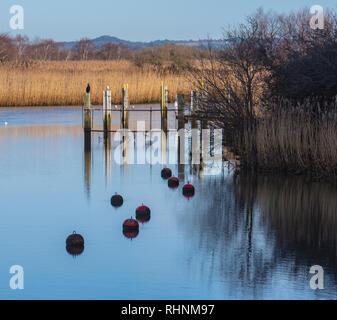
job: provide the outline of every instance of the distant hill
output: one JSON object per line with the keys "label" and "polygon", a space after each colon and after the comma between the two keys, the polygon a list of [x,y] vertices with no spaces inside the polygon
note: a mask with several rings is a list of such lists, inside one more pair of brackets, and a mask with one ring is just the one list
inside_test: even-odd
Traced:
{"label": "distant hill", "polygon": [[[124,40],[120,39],[116,37],[104,35],[100,37],[92,39],[97,48],[99,48],[104,44],[108,43],[119,44],[121,43],[125,45],[131,50],[136,50],[149,47],[156,47],[161,46],[167,44],[173,44],[185,46],[196,47],[206,47],[210,43],[213,48],[221,48],[226,47],[226,41],[220,40],[201,40],[197,41],[193,40],[186,41],[182,40],[181,41],[167,40],[158,40],[150,42],[136,42]],[[69,49],[74,48],[77,42],[75,40],[70,42],[61,42],[65,49]]]}

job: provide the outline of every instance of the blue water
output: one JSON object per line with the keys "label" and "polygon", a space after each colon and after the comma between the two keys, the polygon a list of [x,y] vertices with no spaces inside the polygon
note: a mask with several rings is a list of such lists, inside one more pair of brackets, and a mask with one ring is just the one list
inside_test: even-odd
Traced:
{"label": "blue water", "polygon": [[[176,190],[170,190],[159,175],[164,164],[127,165],[121,166],[114,161],[115,143],[110,149],[105,147],[101,134],[93,133],[91,154],[83,149],[82,114],[80,108],[1,108],[0,116],[0,299],[9,299],[336,299],[337,277],[336,261],[337,193],[335,187],[321,183],[309,183],[301,178],[236,176],[226,163],[220,164],[221,169],[214,172],[208,168],[195,172],[187,165],[170,167],[186,184],[188,180],[196,186],[196,196],[189,200],[182,196],[181,186]],[[150,222],[140,226],[139,236],[131,241],[122,234],[122,221],[135,215],[135,209],[143,203],[150,207],[152,212]],[[65,239],[75,230],[85,238],[85,250],[80,256],[72,256],[66,250]],[[325,289],[316,291],[310,288],[310,268],[314,265],[321,265],[325,272]],[[12,290],[9,285],[11,275],[8,271],[12,265],[21,265],[24,270],[24,290]],[[122,208],[116,210],[110,206],[110,197],[116,192],[123,194],[125,202]]]}

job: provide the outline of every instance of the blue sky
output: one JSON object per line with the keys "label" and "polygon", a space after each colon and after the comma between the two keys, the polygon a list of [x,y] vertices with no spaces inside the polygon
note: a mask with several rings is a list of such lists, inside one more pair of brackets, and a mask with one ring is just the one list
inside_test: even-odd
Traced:
{"label": "blue sky", "polygon": [[196,40],[209,37],[221,38],[223,27],[240,22],[248,15],[254,12],[257,8],[262,7],[267,10],[272,9],[277,12],[283,13],[318,4],[325,8],[337,8],[336,0],[204,0],[169,0],[164,1],[150,0],[67,0],[48,1],[44,0],[0,0],[0,33],[10,33],[14,35],[17,31],[11,31],[9,24],[10,17],[9,8],[13,5],[22,5],[25,11],[25,28],[21,33],[26,34],[30,37],[51,38],[58,41],[65,40],[77,40],[83,37],[93,38],[102,35],[112,35],[123,39],[136,41],[148,41],[160,39],[185,40],[192,39]]}

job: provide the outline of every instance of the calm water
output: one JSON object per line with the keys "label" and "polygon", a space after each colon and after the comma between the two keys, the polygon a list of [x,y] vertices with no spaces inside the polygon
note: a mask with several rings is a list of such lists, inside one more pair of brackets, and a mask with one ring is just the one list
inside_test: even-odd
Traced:
{"label": "calm water", "polygon": [[[184,182],[191,181],[196,187],[196,196],[188,201],[181,195],[181,187],[173,192],[160,177],[161,165],[118,165],[114,160],[115,142],[106,148],[99,133],[93,134],[91,153],[84,151],[81,108],[1,108],[0,116],[0,299],[337,299],[337,277],[336,253],[337,237],[337,190],[326,184],[310,183],[299,178],[234,176],[225,163],[219,165],[221,170],[193,170],[188,166],[169,166]],[[141,226],[139,236],[131,241],[122,234],[122,222],[131,216],[142,202],[152,209],[151,221]],[[85,249],[82,255],[74,257],[68,254],[65,247],[65,240],[75,230],[85,237]],[[325,271],[325,290],[315,291],[310,289],[310,268],[314,265],[321,265]],[[13,265],[21,265],[24,269],[24,290],[11,290],[9,268]],[[116,191],[124,195],[125,205],[117,210],[111,207],[110,198]],[[168,153],[177,152],[169,148]]]}

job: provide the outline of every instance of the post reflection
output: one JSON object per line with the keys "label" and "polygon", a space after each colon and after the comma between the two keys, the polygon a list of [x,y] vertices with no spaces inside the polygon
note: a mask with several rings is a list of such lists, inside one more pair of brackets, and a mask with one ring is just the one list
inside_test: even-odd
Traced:
{"label": "post reflection", "polygon": [[84,137],[84,177],[85,193],[88,200],[90,200],[91,184],[91,178],[92,174],[91,170],[92,166],[92,159],[91,140],[91,134],[89,138],[85,132]]}
{"label": "post reflection", "polygon": [[[122,175],[126,175],[130,165],[146,165],[150,167],[150,174],[153,166],[156,165],[176,167],[178,177],[181,181],[185,181],[186,175],[200,177],[205,169],[200,162],[200,155],[199,150],[200,142],[193,143],[189,143],[187,134],[180,135],[174,132],[165,132],[157,130],[153,130],[148,132],[144,132],[144,142],[139,141],[138,136],[139,132],[134,133],[129,130],[120,130],[104,137],[103,142],[103,168],[105,177],[106,186],[110,185],[111,173],[111,168],[115,165],[120,166]],[[91,144],[85,143],[84,154],[85,152],[85,179],[88,191],[90,190],[91,148]],[[185,171],[188,167],[188,172]]]}
{"label": "post reflection", "polygon": [[111,159],[112,151],[111,153],[112,148],[111,141],[111,134],[109,133],[105,135],[104,136],[104,141],[103,143],[104,147],[103,156],[103,160],[104,166],[103,164],[104,169],[105,185],[107,188],[110,184],[111,174]]}

